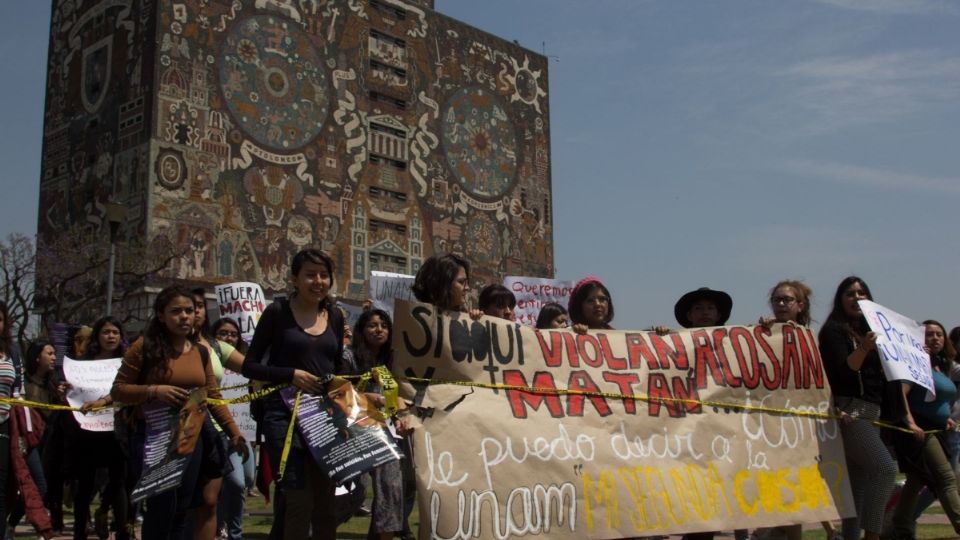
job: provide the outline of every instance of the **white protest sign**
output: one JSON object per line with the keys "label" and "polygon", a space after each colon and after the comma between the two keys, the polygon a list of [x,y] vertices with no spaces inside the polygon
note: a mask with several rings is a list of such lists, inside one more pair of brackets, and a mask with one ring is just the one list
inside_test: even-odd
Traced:
{"label": "white protest sign", "polygon": [[887,379],[891,381],[902,380],[917,384],[935,393],[929,354],[924,351],[925,335],[925,326],[888,308],[867,300],[860,300],[859,305],[870,327],[877,335],[877,347]]}
{"label": "white protest sign", "polygon": [[574,284],[570,281],[542,278],[518,276],[507,276],[504,280],[504,286],[514,294],[517,300],[517,304],[514,311],[517,323],[530,326],[535,325],[541,308],[545,303],[556,302],[566,309]]}
{"label": "white protest sign", "polygon": [[215,288],[220,316],[230,318],[237,322],[242,338],[249,343],[252,338],[255,327],[266,306],[264,294],[260,285],[250,282],[236,282],[217,286]]}
{"label": "white protest sign", "polygon": [[[256,424],[250,412],[250,403],[229,404],[228,408],[244,438],[248,441],[256,441]],[[249,391],[248,386],[249,380],[241,374],[225,368],[221,385],[223,388],[240,387],[221,391],[223,399],[231,399],[246,395]]]}
{"label": "white protest sign", "polygon": [[411,287],[414,282],[415,276],[396,273],[377,271],[371,271],[369,292],[374,308],[383,310],[392,315],[394,310],[395,299],[413,300],[413,293]]}
{"label": "white protest sign", "polygon": [[[122,359],[118,358],[102,360],[87,360],[79,361],[64,357],[63,368],[66,380],[71,386],[66,395],[69,405],[73,407],[80,407],[86,402],[96,400],[110,393],[112,385],[121,364]],[[84,414],[78,411],[73,411],[74,416],[82,429],[90,431],[114,431],[114,408],[108,408],[100,411]]]}

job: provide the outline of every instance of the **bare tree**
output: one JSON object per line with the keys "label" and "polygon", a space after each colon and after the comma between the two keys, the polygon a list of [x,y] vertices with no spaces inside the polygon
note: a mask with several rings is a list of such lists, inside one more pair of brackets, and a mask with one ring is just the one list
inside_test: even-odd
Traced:
{"label": "bare tree", "polygon": [[[88,323],[104,314],[105,309],[110,245],[103,232],[75,226],[46,242],[40,242],[36,256],[36,297],[35,309],[44,322]],[[166,249],[134,240],[118,244],[116,265],[114,275],[113,314],[124,323],[139,318],[143,314],[126,308],[128,299],[144,292],[144,286],[154,280],[158,274],[168,266],[176,256],[172,246]]]}
{"label": "bare tree", "polygon": [[4,322],[14,330],[14,336],[22,347],[25,347],[28,337],[35,329],[31,323],[35,286],[35,253],[33,240],[28,236],[18,233],[12,233],[5,239],[0,241],[0,298],[6,302],[9,310],[9,320]]}

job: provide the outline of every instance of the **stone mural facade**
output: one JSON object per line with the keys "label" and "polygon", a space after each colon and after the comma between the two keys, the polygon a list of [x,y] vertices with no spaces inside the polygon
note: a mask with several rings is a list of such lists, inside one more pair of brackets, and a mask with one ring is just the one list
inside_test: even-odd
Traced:
{"label": "stone mural facade", "polygon": [[361,299],[371,269],[414,274],[424,259],[435,252],[454,251],[473,261],[475,283],[498,281],[506,274],[553,276],[553,232],[546,58],[437,13],[429,0],[63,0],[55,2],[52,22],[39,227],[41,241],[72,227],[103,228],[105,203],[118,201],[128,209],[123,238],[144,238],[153,245],[176,246],[179,256],[148,287],[176,280],[203,285],[241,280],[257,281],[270,292],[286,290],[290,254],[306,246],[318,246],[332,253],[337,265],[336,292]]}

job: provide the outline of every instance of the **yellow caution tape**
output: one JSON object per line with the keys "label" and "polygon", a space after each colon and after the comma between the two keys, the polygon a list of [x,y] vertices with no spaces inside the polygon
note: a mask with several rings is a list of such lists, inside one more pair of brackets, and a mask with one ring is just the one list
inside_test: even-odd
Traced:
{"label": "yellow caution tape", "polygon": [[285,438],[284,444],[279,465],[278,474],[278,482],[283,479],[292,442],[296,421],[296,417],[298,412],[302,391],[298,390],[295,399],[290,421]]}
{"label": "yellow caution tape", "polygon": [[378,382],[381,388],[381,391],[385,399],[384,410],[385,416],[390,417],[394,415],[399,408],[399,404],[398,391],[399,387],[392,374],[385,366],[379,366],[372,369],[373,376]]}

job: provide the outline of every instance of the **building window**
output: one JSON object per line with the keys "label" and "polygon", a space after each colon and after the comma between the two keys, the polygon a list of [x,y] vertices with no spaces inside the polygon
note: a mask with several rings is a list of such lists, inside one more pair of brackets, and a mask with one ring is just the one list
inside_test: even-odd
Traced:
{"label": "building window", "polygon": [[407,101],[403,99],[397,98],[375,91],[370,91],[369,96],[372,102],[385,104],[399,109],[404,110],[407,108]]}
{"label": "building window", "polygon": [[386,42],[400,48],[405,48],[405,42],[403,39],[392,36],[380,31],[371,28],[370,32],[370,36],[379,41]]}
{"label": "building window", "polygon": [[370,68],[375,77],[395,86],[406,86],[407,82],[407,74],[406,70],[388,65],[388,64],[372,59],[370,61]]}
{"label": "building window", "polygon": [[399,171],[406,171],[407,165],[405,162],[370,153],[369,156],[369,160],[370,164],[389,166]]}
{"label": "building window", "polygon": [[383,16],[389,18],[399,21],[405,20],[406,16],[406,11],[398,7],[390,5],[378,0],[370,0],[370,5],[372,8]]}
{"label": "building window", "polygon": [[370,195],[375,198],[390,198],[402,202],[406,202],[408,198],[406,193],[370,186],[369,191]]}

